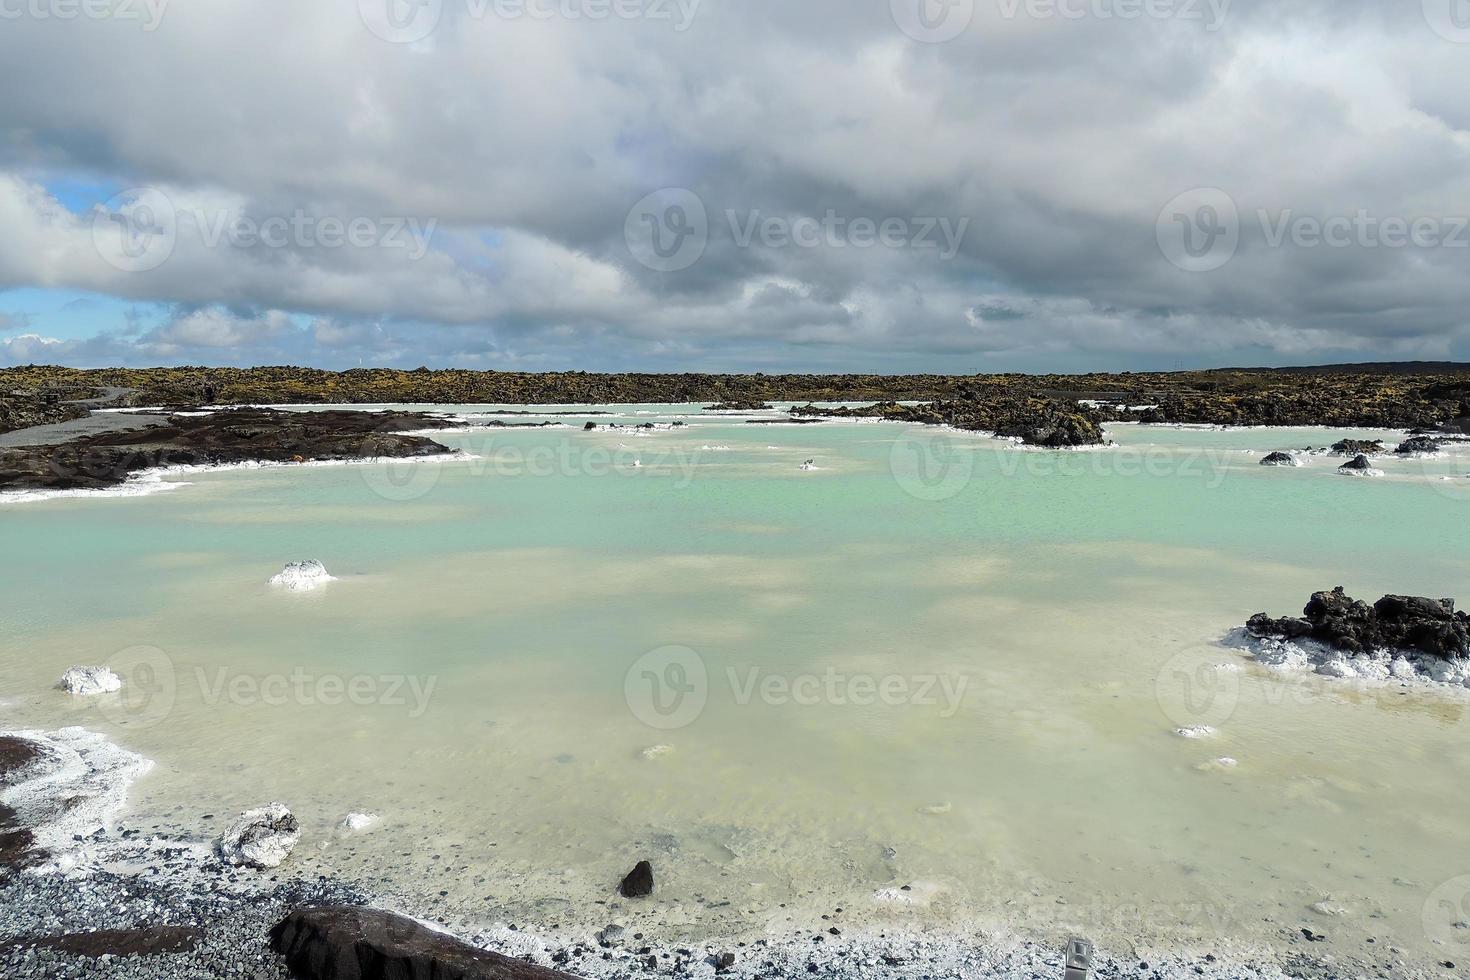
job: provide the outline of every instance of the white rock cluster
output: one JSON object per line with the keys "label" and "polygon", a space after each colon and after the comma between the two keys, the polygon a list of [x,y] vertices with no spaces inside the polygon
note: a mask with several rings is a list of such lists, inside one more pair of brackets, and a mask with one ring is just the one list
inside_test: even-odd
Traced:
{"label": "white rock cluster", "polygon": [[105,666],[74,666],[63,674],[58,684],[59,688],[72,695],[81,696],[95,696],[120,691],[123,681],[113,672]]}
{"label": "white rock cluster", "polygon": [[282,571],[269,580],[270,585],[294,592],[315,590],[335,580],[327,571],[322,562],[315,560],[288,563]]}

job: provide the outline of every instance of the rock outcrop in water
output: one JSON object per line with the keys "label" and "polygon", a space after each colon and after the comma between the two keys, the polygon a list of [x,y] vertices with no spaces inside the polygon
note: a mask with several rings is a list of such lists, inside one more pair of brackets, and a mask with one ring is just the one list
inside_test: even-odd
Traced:
{"label": "rock outcrop in water", "polygon": [[1470,616],[1455,609],[1455,600],[1388,595],[1372,605],[1350,598],[1340,586],[1331,591],[1314,593],[1301,616],[1274,619],[1265,613],[1258,613],[1247,622],[1248,633],[1258,638],[1297,640],[1307,638],[1353,654],[1377,651],[1416,651],[1450,661],[1470,656]]}
{"label": "rock outcrop in water", "polygon": [[1380,454],[1386,451],[1381,440],[1367,440],[1345,439],[1334,444],[1331,448],[1331,452],[1335,455],[1342,455],[1355,456]]}
{"label": "rock outcrop in water", "polygon": [[271,946],[284,957],[293,974],[303,980],[576,980],[569,975],[522,960],[483,950],[406,917],[368,908],[330,906],[298,909],[271,930]]}
{"label": "rock outcrop in water", "polygon": [[165,466],[259,462],[294,462],[416,457],[448,453],[448,448],[425,437],[403,434],[411,431],[445,428],[455,423],[423,413],[346,411],[290,412],[246,407],[198,416],[170,416],[164,423],[130,431],[99,433],[59,445],[0,449],[0,490],[98,489],[115,486],[139,470]]}
{"label": "rock outcrop in water", "polygon": [[1267,466],[1296,466],[1300,465],[1297,459],[1289,453],[1279,451],[1270,453],[1260,461],[1260,465]]}
{"label": "rock outcrop in water", "polygon": [[1345,475],[1362,476],[1379,476],[1381,472],[1373,467],[1371,462],[1366,455],[1359,455],[1339,467],[1338,472]]}
{"label": "rock outcrop in water", "polygon": [[1441,449],[1441,442],[1433,438],[1425,436],[1417,436],[1408,439],[1398,445],[1394,452],[1399,455],[1431,455],[1439,453]]}
{"label": "rock outcrop in water", "polygon": [[857,408],[819,408],[811,404],[792,408],[793,416],[817,416],[847,418],[870,418],[921,425],[945,425],[964,430],[990,432],[1004,438],[1015,438],[1028,445],[1052,448],[1065,448],[1103,444],[1101,415],[1077,403],[1042,397],[1022,398],[990,398],[971,392],[971,397],[961,400],[935,402],[914,406],[889,401]]}
{"label": "rock outcrop in water", "polygon": [[328,572],[322,562],[315,560],[288,563],[283,569],[268,581],[269,585],[295,592],[316,590],[335,580]]}
{"label": "rock outcrop in water", "polygon": [[104,666],[73,666],[63,674],[57,686],[71,695],[88,697],[117,692],[122,688],[122,681],[114,672]]}
{"label": "rock outcrop in water", "polygon": [[772,411],[772,406],[761,399],[733,399],[720,402],[716,404],[705,406],[705,411],[738,411],[742,412],[757,411]]}

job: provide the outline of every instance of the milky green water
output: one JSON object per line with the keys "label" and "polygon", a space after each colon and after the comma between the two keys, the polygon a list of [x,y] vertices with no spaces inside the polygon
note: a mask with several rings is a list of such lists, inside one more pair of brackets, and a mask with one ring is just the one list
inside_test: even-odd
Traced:
{"label": "milky green water", "polygon": [[[1306,925],[1350,952],[1371,937],[1422,957],[1456,953],[1458,903],[1470,890],[1470,789],[1464,695],[1269,674],[1217,642],[1255,611],[1296,612],[1311,591],[1339,584],[1370,600],[1388,591],[1470,598],[1470,451],[1431,461],[1385,460],[1382,479],[1342,478],[1328,456],[1291,470],[1256,465],[1265,450],[1327,445],[1346,432],[1115,427],[1116,448],[1066,454],[1026,450],[982,437],[872,423],[760,426],[679,406],[616,406],[620,422],[686,421],[644,437],[567,427],[446,434],[440,440],[478,456],[457,461],[219,471],[174,477],[191,485],[153,495],[0,505],[0,690],[6,727],[84,724],[159,762],[134,789],[128,822],[206,835],[239,810],[279,798],[303,820],[297,867],[357,874],[475,916],[570,923],[606,920],[615,883],[639,856],[654,861],[660,889],[634,923],[671,936],[783,930],[830,911],[941,928],[1006,927],[1037,936],[1081,929],[1103,942],[1275,943]],[[112,661],[130,684],[124,697],[82,703],[50,688],[67,666]],[[287,560],[319,558],[338,579],[320,592],[289,595],[264,584]],[[349,810],[381,814],[378,828],[352,836],[335,828]],[[1213,725],[1213,738],[1178,738],[1187,725]]]}

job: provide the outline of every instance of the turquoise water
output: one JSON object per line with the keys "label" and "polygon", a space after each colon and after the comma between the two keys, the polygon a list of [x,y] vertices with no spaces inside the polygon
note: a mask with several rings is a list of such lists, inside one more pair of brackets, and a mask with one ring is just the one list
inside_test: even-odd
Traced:
{"label": "turquoise water", "polygon": [[[1470,870],[1465,695],[1270,675],[1218,641],[1255,611],[1295,612],[1311,591],[1341,584],[1360,597],[1405,592],[1466,598],[1470,454],[1383,462],[1380,479],[1339,477],[1329,456],[1292,470],[1257,466],[1264,451],[1328,445],[1348,432],[1115,427],[1113,449],[1051,454],[969,435],[875,423],[763,426],[682,406],[599,406],[625,422],[687,422],[646,435],[565,428],[461,431],[440,438],[473,457],[441,462],[231,470],[170,476],[189,485],[154,495],[1,505],[0,691],[8,724],[93,726],[160,763],[134,790],[132,820],[205,834],[233,811],[280,798],[303,820],[298,866],[363,874],[476,915],[595,921],[632,859],[649,856],[660,876],[652,928],[681,935],[777,930],[839,905],[875,920],[1038,932],[1082,929],[1104,941],[1273,943],[1305,924],[1347,945],[1372,936],[1424,957],[1441,951],[1438,899]],[[80,704],[49,688],[72,663],[115,663],[130,684],[122,699]],[[319,592],[288,594],[264,584],[286,561],[319,558],[338,579]],[[382,824],[359,836],[335,829],[347,811],[380,813]],[[1243,666],[1225,682],[1201,668],[1225,661]],[[1209,739],[1178,738],[1176,727],[1214,726]],[[497,406],[455,408],[478,420]]]}

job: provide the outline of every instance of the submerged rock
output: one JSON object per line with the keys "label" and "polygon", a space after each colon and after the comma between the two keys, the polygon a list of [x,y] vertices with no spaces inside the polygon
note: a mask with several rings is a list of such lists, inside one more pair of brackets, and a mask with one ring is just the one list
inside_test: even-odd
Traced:
{"label": "submerged rock", "polygon": [[233,865],[265,869],[277,868],[287,857],[299,841],[300,833],[298,821],[285,805],[277,802],[246,812],[220,836],[216,843],[216,851],[222,859]]}
{"label": "submerged rock", "polygon": [[635,866],[622,880],[619,887],[620,893],[626,897],[643,897],[651,894],[654,888],[654,879],[651,864],[646,860],[641,860]]}
{"label": "submerged rock", "polygon": [[360,832],[370,829],[382,821],[378,814],[359,812],[353,812],[346,815],[340,825],[343,830],[354,832]]}
{"label": "submerged rock", "polygon": [[1291,639],[1309,638],[1353,654],[1375,651],[1418,651],[1447,661],[1470,656],[1470,616],[1455,609],[1455,600],[1391,595],[1385,596],[1373,605],[1347,596],[1340,586],[1330,592],[1316,592],[1305,607],[1303,617],[1274,619],[1262,612],[1250,618],[1247,631],[1256,638]]}
{"label": "submerged rock", "polygon": [[320,561],[314,560],[288,563],[281,572],[272,577],[267,584],[293,591],[310,591],[321,587],[334,580]]}
{"label": "submerged rock", "polygon": [[1267,466],[1297,466],[1302,465],[1295,457],[1288,453],[1279,451],[1270,453],[1260,461],[1260,465]]}
{"label": "submerged rock", "polygon": [[574,980],[568,974],[479,948],[406,917],[373,909],[343,906],[297,909],[270,931],[271,946],[284,957],[293,975],[304,980],[482,980]]}
{"label": "submerged rock", "polygon": [[57,686],[68,693],[77,696],[92,696],[118,692],[122,687],[122,681],[113,671],[103,666],[74,666],[63,674]]}
{"label": "submerged rock", "polygon": [[1345,475],[1366,476],[1381,476],[1383,472],[1374,468],[1366,455],[1358,455],[1352,460],[1339,467],[1338,472]]}

